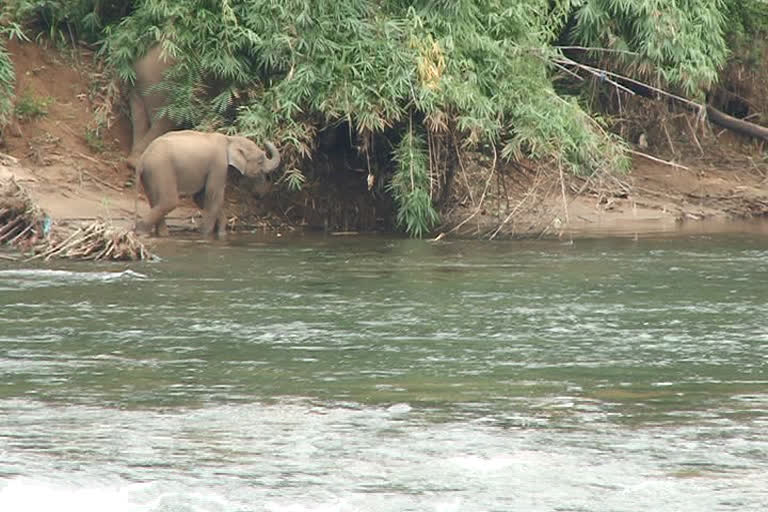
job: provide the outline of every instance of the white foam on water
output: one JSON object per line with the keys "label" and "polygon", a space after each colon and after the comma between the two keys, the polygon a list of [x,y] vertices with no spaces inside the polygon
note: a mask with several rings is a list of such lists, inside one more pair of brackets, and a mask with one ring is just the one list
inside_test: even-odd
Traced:
{"label": "white foam on water", "polygon": [[84,486],[76,485],[67,485],[40,479],[24,477],[16,477],[5,481],[0,481],[0,509],[4,512],[45,512],[49,511],[64,512],[103,512],[107,507],[110,512],[132,512],[141,510],[139,504],[131,503],[127,487],[100,484]]}
{"label": "white foam on water", "polygon": [[215,491],[208,490],[203,487],[193,489],[170,482],[136,483],[124,481],[102,482],[95,478],[81,478],[64,482],[47,479],[24,477],[17,477],[4,481],[0,480],[0,512],[105,512],[169,512],[173,511],[196,512],[229,512],[235,510],[243,510],[243,504],[233,502]]}
{"label": "white foam on water", "polygon": [[362,509],[357,508],[350,504],[344,501],[337,501],[330,503],[321,503],[309,505],[305,504],[270,502],[264,503],[264,510],[267,512],[358,512],[362,512]]}
{"label": "white foam on water", "polygon": [[39,269],[11,269],[9,270],[0,270],[0,290],[6,290],[10,291],[19,289],[42,288],[56,286],[64,286],[85,283],[106,283],[123,281],[147,279],[147,275],[129,269],[120,271],[84,272],[61,270]]}
{"label": "white foam on water", "polygon": [[[415,407],[403,416],[383,407],[322,407],[293,402],[215,406],[169,412],[69,406],[53,410],[38,401],[0,401],[0,432],[25,432],[24,437],[7,436],[7,450],[0,449],[0,470],[25,474],[0,482],[0,512],[44,511],[69,512],[248,512],[398,512],[406,510],[433,512],[515,510],[530,512],[565,510],[631,512],[642,502],[646,509],[697,512],[704,510],[762,511],[766,496],[763,489],[767,468],[755,453],[765,446],[757,439],[739,436],[718,437],[718,450],[711,449],[711,436],[700,437],[700,427],[670,427],[628,431],[608,427],[575,430],[508,428],[464,422],[429,423]],[[406,409],[404,402],[394,409]]]}
{"label": "white foam on water", "polygon": [[148,276],[129,269],[122,271],[82,272],[62,270],[42,269],[10,269],[8,270],[0,270],[0,278],[43,278],[67,280],[112,280],[126,278],[137,278],[142,279]]}

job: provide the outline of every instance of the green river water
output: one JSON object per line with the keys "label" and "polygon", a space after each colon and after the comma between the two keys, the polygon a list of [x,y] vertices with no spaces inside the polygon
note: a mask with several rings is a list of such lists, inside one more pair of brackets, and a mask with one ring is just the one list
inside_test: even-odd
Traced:
{"label": "green river water", "polygon": [[768,511],[768,236],[736,234],[561,241],[419,241],[380,236],[233,237],[226,242],[207,243],[189,239],[167,241],[158,246],[161,262],[124,264],[60,263],[44,265],[0,262],[0,512],[269,511],[292,512],[365,511]]}

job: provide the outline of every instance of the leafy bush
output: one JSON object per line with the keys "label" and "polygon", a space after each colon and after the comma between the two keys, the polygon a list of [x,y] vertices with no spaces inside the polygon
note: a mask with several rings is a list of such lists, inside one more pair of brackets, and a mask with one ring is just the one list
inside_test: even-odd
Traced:
{"label": "leafy bush", "polygon": [[728,30],[727,35],[738,44],[747,43],[759,35],[763,35],[768,33],[768,3],[763,0],[729,0],[726,4],[725,9],[725,13],[727,20],[726,26]]}
{"label": "leafy bush", "polygon": [[3,126],[7,124],[11,113],[13,109],[13,96],[15,79],[14,68],[9,55],[6,50],[4,45],[4,41],[0,40],[0,133],[2,130]]}
{"label": "leafy bush", "polygon": [[14,111],[17,116],[24,121],[46,116],[48,113],[48,108],[53,102],[53,98],[46,96],[39,96],[29,91],[27,91],[19,97],[17,99]]}
{"label": "leafy bush", "polygon": [[6,7],[0,9],[0,134],[5,125],[9,122],[13,109],[13,101],[15,78],[14,67],[5,45],[5,40],[14,37],[21,39],[26,39],[20,25],[11,18],[6,11]]}

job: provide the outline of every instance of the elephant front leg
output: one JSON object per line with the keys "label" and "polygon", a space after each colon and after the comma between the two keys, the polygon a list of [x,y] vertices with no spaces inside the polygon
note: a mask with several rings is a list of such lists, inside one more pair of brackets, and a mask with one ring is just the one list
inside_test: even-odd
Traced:
{"label": "elephant front leg", "polygon": [[215,234],[217,238],[226,238],[226,218],[221,203],[216,207],[206,206],[206,208],[202,210],[202,215],[200,227],[201,235],[204,237],[210,237]]}
{"label": "elephant front leg", "polygon": [[[193,199],[198,208],[200,209],[202,216],[200,227],[201,233],[205,236],[210,235],[213,231],[217,231],[217,236],[221,237],[219,232],[220,230],[219,224],[220,220],[218,217],[214,217],[212,221],[210,218],[211,214],[207,211],[211,208],[208,206],[210,203],[207,198],[207,188],[205,188],[193,195]],[[208,227],[208,223],[210,223],[210,227]]]}
{"label": "elephant front leg", "polygon": [[213,215],[209,212],[203,211],[200,227],[200,232],[203,237],[210,237],[212,234],[216,224],[217,216]]}

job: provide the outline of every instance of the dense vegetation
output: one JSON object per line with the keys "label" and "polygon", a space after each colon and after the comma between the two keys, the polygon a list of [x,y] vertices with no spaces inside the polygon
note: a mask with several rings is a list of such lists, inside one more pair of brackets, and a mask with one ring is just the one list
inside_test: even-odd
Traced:
{"label": "dense vegetation", "polygon": [[[354,145],[368,158],[370,181],[392,194],[398,206],[398,221],[411,235],[422,236],[439,220],[434,206],[460,153],[474,147],[510,159],[526,156],[578,174],[626,168],[622,144],[586,106],[579,96],[579,88],[557,86],[564,80],[575,82],[576,73],[611,82],[613,71],[694,97],[701,97],[716,80],[734,41],[764,29],[768,17],[762,0],[632,0],[343,0],[332,2],[305,0],[135,0],[131,2],[96,0],[44,1],[11,0],[4,9],[0,34],[8,35],[19,23],[40,28],[52,39],[63,41],[85,40],[95,44],[120,78],[132,81],[131,62],[157,41],[179,62],[169,79],[173,100],[166,114],[187,124],[216,129],[234,129],[254,137],[278,139],[288,155],[287,182],[300,187],[302,162],[313,155],[318,130],[341,124],[354,135]],[[0,45],[0,120],[9,113],[8,93],[13,79],[10,61]],[[201,77],[223,85],[214,97],[206,96]],[[571,57],[596,68],[577,67]]]}

